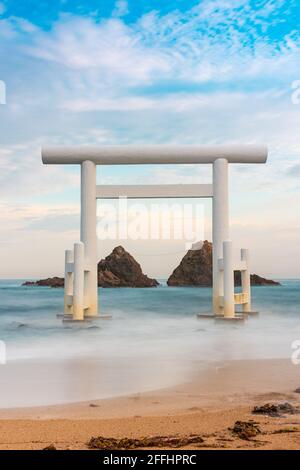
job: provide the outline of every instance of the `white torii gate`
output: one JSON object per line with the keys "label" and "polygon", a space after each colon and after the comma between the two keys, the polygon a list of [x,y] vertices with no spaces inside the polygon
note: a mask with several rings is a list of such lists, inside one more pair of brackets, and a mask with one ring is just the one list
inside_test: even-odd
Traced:
{"label": "white torii gate", "polygon": [[[122,195],[131,198],[213,198],[213,237],[213,290],[212,309],[214,315],[230,319],[235,319],[235,304],[243,305],[243,312],[251,311],[250,275],[248,267],[248,250],[241,249],[241,263],[237,266],[233,266],[232,245],[229,235],[228,163],[261,164],[266,162],[268,153],[266,146],[250,145],[186,145],[182,146],[164,145],[115,145],[98,147],[85,146],[79,147],[46,147],[42,149],[42,160],[44,164],[81,164],[81,207],[80,242],[74,244],[74,250],[67,250],[65,256],[65,276],[64,319],[78,321],[98,317],[97,254],[96,211],[96,201],[100,198],[117,198]],[[131,164],[213,164],[213,184],[171,185],[96,185],[96,165],[129,165]],[[234,269],[242,272],[242,293],[234,294]]]}

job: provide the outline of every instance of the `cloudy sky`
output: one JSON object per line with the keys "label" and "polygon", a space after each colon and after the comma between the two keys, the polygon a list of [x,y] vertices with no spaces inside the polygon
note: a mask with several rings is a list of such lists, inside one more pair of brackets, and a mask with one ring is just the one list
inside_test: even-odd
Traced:
{"label": "cloudy sky", "polygon": [[[41,165],[40,148],[45,144],[101,145],[116,143],[170,143],[174,144],[267,143],[271,152],[266,166],[235,166],[230,169],[232,237],[237,246],[250,247],[252,254],[252,270],[271,277],[300,277],[300,129],[300,34],[299,29],[300,7],[298,0],[174,0],[166,3],[161,0],[69,0],[35,1],[0,0],[0,78],[6,85],[6,103],[0,105],[0,278],[37,277],[63,273],[64,248],[70,248],[78,238],[79,204],[79,169]],[[111,167],[99,168],[99,183],[209,183],[210,169],[206,167],[183,166]],[[170,273],[184,253],[185,241],[99,240],[99,257],[106,255],[114,245],[121,243],[139,260],[147,274],[163,277]],[[204,201],[205,237],[210,238],[210,201]]]}

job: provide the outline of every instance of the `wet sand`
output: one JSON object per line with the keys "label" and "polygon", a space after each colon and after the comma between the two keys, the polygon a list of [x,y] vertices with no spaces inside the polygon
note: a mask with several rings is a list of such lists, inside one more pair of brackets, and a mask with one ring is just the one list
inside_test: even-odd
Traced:
{"label": "wet sand", "polygon": [[[182,437],[198,433],[203,439],[203,443],[184,447],[191,449],[207,448],[234,449],[300,449],[300,414],[286,415],[278,417],[251,414],[254,405],[287,402],[300,407],[300,394],[294,393],[295,388],[300,387],[300,366],[295,366],[288,360],[243,360],[215,364],[204,370],[200,368],[192,381],[165,389],[151,392],[139,393],[118,398],[95,400],[71,404],[26,408],[0,409],[0,449],[41,449],[51,444],[60,449],[86,449],[88,440],[94,436],[115,437],[115,438],[152,436],[157,435]],[[252,419],[258,423],[262,433],[248,441],[233,435],[231,429],[237,420],[248,421]]]}

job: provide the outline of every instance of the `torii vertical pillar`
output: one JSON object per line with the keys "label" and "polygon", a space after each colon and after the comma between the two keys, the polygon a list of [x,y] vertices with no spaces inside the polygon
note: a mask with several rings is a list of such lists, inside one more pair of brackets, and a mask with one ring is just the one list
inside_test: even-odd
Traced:
{"label": "torii vertical pillar", "polygon": [[98,293],[97,270],[97,239],[96,226],[97,222],[96,217],[97,206],[96,195],[96,167],[95,163],[89,160],[86,160],[81,163],[81,223],[80,238],[84,245],[85,255],[84,291],[85,301],[87,307],[85,310],[85,317],[95,317],[98,313]]}
{"label": "torii vertical pillar", "polygon": [[220,302],[220,296],[223,296],[224,290],[224,273],[219,268],[219,259],[223,259],[223,241],[228,240],[229,238],[229,211],[228,188],[228,161],[224,158],[218,158],[213,163],[213,232],[212,236],[213,240],[213,313],[216,315],[223,315],[223,308]]}

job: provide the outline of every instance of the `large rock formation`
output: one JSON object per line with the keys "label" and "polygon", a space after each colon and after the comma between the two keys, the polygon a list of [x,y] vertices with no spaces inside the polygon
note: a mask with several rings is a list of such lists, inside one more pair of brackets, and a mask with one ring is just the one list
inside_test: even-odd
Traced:
{"label": "large rock formation", "polygon": [[[112,253],[98,263],[98,287],[155,287],[159,285],[158,281],[150,278],[143,273],[140,264],[121,246],[117,246],[112,252]],[[64,278],[60,277],[54,277],[35,281],[27,281],[22,285],[29,286],[39,286],[60,287],[64,287]]]}
{"label": "large rock formation", "polygon": [[194,250],[194,249],[188,251],[185,255],[177,268],[176,267],[166,283],[170,286],[183,286],[187,285],[198,286],[212,286],[212,245],[209,241],[204,241],[202,248]]}
{"label": "large rock formation", "polygon": [[147,275],[143,274],[140,264],[121,246],[117,246],[112,252],[112,253],[98,263],[98,285],[104,287],[155,287],[160,284],[154,279],[149,278]]}
{"label": "large rock formation", "polygon": [[[167,282],[168,286],[212,286],[212,243],[207,240],[203,242],[202,248],[189,250],[183,258],[178,267],[172,273]],[[261,277],[256,274],[251,274],[251,285],[279,285],[278,282],[266,279]],[[241,274],[239,271],[235,271],[235,285],[241,285]]]}

